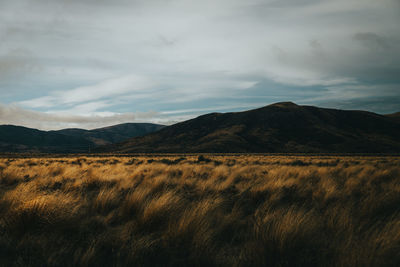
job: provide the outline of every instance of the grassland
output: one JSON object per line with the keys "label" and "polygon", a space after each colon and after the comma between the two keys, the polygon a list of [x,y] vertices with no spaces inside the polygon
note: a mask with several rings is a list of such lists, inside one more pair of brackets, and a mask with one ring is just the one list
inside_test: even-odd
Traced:
{"label": "grassland", "polygon": [[349,157],[327,156],[322,157],[282,156],[207,156],[109,157],[45,158],[0,158],[0,266],[400,266],[400,157]]}

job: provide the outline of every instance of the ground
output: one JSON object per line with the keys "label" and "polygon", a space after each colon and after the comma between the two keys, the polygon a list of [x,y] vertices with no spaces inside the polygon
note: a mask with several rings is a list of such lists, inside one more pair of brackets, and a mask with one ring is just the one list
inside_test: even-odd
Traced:
{"label": "ground", "polygon": [[400,266],[400,157],[344,156],[200,155],[137,155],[122,157],[42,157],[22,158],[10,156],[0,159],[0,266],[237,266]]}

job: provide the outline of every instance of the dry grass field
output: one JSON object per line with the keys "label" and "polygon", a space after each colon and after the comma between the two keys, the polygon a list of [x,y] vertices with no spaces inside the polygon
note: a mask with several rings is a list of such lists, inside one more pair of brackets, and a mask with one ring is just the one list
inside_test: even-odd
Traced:
{"label": "dry grass field", "polygon": [[0,266],[400,266],[400,157],[276,156],[204,156],[167,156],[48,158],[0,158]]}

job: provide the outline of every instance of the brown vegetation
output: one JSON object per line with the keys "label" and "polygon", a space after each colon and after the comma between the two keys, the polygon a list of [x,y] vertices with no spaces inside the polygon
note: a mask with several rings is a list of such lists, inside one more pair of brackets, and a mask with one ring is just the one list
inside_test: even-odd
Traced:
{"label": "brown vegetation", "polygon": [[204,155],[180,157],[169,156],[124,158],[107,157],[0,159],[0,266],[268,266],[400,266],[400,157],[348,157],[218,156]]}

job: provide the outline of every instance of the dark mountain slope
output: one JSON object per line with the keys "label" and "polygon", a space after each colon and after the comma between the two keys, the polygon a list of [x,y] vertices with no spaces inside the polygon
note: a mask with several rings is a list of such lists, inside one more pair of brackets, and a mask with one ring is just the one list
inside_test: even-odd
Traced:
{"label": "dark mountain slope", "polygon": [[386,116],[399,122],[400,122],[400,112],[398,112],[396,113],[390,114],[386,115]]}
{"label": "dark mountain slope", "polygon": [[67,129],[56,131],[43,131],[35,129],[18,126],[8,125],[0,125],[0,152],[32,152],[55,153],[84,153],[99,145],[110,144],[123,141],[129,138],[142,135],[159,130],[164,126],[155,124],[145,123],[127,123],[108,127],[91,130],[77,129]]}
{"label": "dark mountain slope", "polygon": [[60,130],[55,132],[70,136],[83,137],[91,141],[97,145],[102,145],[116,143],[121,142],[133,137],[140,136],[153,132],[157,131],[164,127],[163,125],[154,124],[148,123],[126,123],[108,127],[100,128],[92,130],[76,129],[66,129]]}
{"label": "dark mountain slope", "polygon": [[48,132],[19,126],[7,125],[0,125],[0,152],[40,152],[53,153],[86,152],[90,146],[94,146],[92,142],[82,137],[76,136],[69,136],[55,132]]}
{"label": "dark mountain slope", "polygon": [[321,108],[310,106],[300,106],[290,102],[283,102],[248,111],[231,113],[211,113],[180,123],[164,128],[157,132],[141,137],[134,138],[122,143],[108,146],[99,150],[110,152],[244,152],[326,152],[379,153],[400,152],[400,123],[395,119],[385,116],[363,111],[349,111]]}

